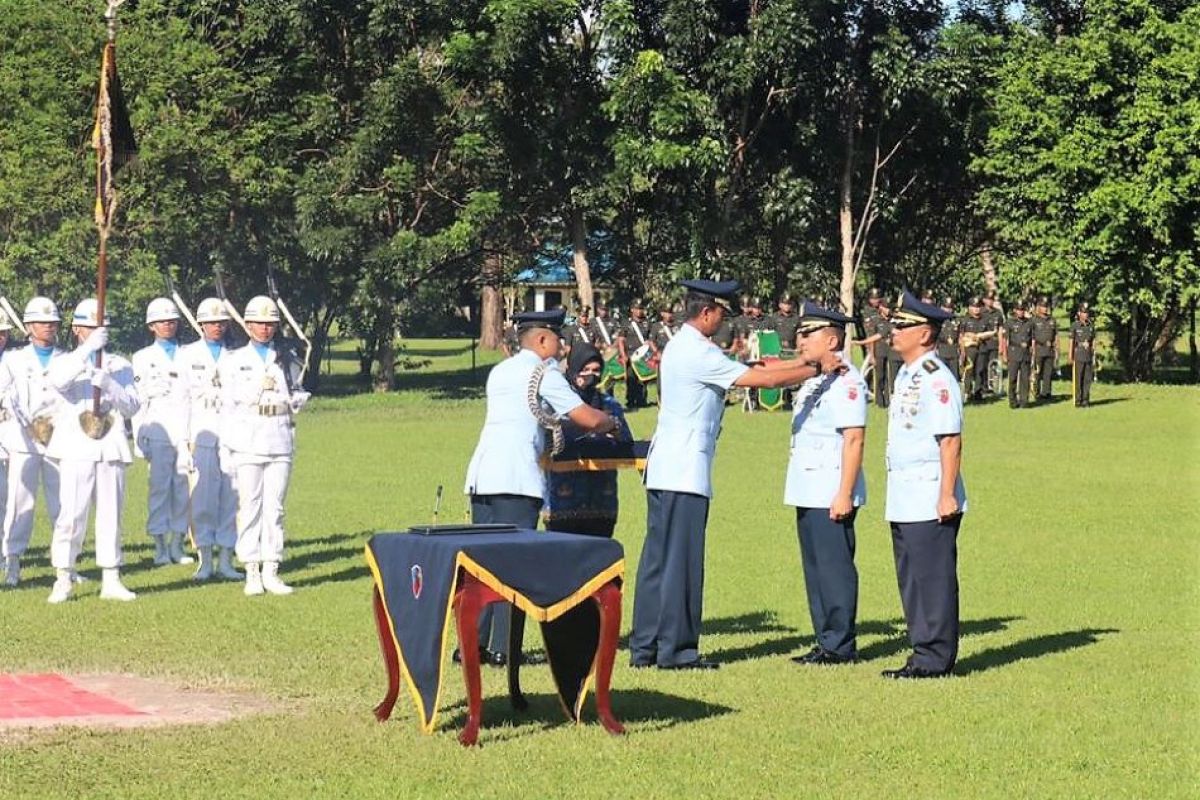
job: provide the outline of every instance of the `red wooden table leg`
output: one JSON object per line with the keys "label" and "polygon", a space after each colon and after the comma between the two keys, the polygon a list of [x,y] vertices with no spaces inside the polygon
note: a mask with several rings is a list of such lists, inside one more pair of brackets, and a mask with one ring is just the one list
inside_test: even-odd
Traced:
{"label": "red wooden table leg", "polygon": [[389,719],[398,697],[400,686],[400,671],[399,660],[383,600],[377,586],[373,593],[373,604],[378,636],[388,678],[388,688],[384,700],[375,707],[374,712],[375,717],[380,723]]}
{"label": "red wooden table leg", "polygon": [[626,731],[614,715],[611,708],[610,687],[611,677],[616,655],[621,614],[621,590],[615,581],[610,581],[594,593],[593,597],[599,606],[600,616],[600,628],[598,648],[595,691],[596,695],[597,714],[603,727],[612,734],[619,735]]}
{"label": "red wooden table leg", "polygon": [[478,637],[478,617],[484,606],[491,603],[504,601],[501,596],[469,574],[463,573],[453,606],[455,614],[464,679],[468,698],[468,719],[459,737],[460,744],[471,747],[477,743],[482,713],[482,697]]}

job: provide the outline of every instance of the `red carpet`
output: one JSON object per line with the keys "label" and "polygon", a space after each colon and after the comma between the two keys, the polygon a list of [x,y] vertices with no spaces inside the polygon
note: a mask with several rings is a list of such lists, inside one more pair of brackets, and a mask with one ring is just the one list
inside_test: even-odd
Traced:
{"label": "red carpet", "polygon": [[81,688],[57,674],[0,674],[0,720],[39,718],[87,717],[105,715],[135,716],[143,713],[120,702]]}

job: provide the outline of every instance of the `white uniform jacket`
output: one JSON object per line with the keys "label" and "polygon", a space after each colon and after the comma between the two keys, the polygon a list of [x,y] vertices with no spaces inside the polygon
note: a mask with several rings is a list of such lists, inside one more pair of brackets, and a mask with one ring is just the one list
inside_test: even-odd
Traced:
{"label": "white uniform jacket", "polygon": [[[941,482],[940,447],[936,436],[961,434],[963,421],[961,391],[957,380],[932,350],[910,364],[904,364],[898,371],[890,404],[886,463],[888,479],[885,519],[890,522],[919,522],[937,519],[937,505]],[[961,512],[968,510],[965,488],[960,474],[956,482],[955,494]]]}
{"label": "white uniform jacket", "polygon": [[728,358],[724,352],[690,323],[685,323],[664,349],[659,368],[661,401],[657,426],[650,445],[645,474],[646,489],[675,491],[712,497],[712,464],[725,406],[724,401],[726,390],[747,371],[748,367]]}
{"label": "white uniform jacket", "polygon": [[7,417],[0,425],[0,449],[10,453],[45,454],[45,447],[34,440],[20,418],[30,421],[42,417],[55,418],[62,400],[60,394],[51,384],[49,378],[50,365],[65,353],[60,348],[53,347],[47,366],[43,367],[34,346],[28,345],[20,349],[5,352],[0,364],[0,403],[4,409],[0,417]]}
{"label": "white uniform jacket", "polygon": [[106,435],[97,441],[83,433],[79,419],[79,413],[93,409],[93,389],[91,378],[94,371],[94,355],[86,358],[78,349],[53,359],[50,363],[48,379],[62,397],[54,425],[54,431],[46,453],[50,458],[82,461],[131,463],[132,457],[125,429],[125,419],[136,414],[140,406],[131,363],[122,357],[108,352],[103,353],[101,369],[112,377],[115,383],[101,395],[100,413],[109,415],[112,423]]}
{"label": "white uniform jacket", "polygon": [[[790,455],[786,478],[784,503],[788,505],[804,508],[829,508],[841,485],[844,437],[843,430],[847,428],[865,428],[867,419],[866,385],[859,371],[853,365],[847,365],[844,374],[817,375],[804,382],[794,396]],[[861,465],[851,493],[852,506],[858,507],[866,503],[866,485]]]}
{"label": "white uniform jacket", "polygon": [[144,452],[149,442],[163,442],[177,445],[186,440],[189,402],[187,388],[179,362],[180,348],[176,347],[174,359],[161,345],[156,342],[136,352],[131,359],[141,407],[133,422],[134,440]]}
{"label": "white uniform jacket", "polygon": [[198,447],[216,447],[219,443],[223,399],[218,368],[220,363],[229,357],[231,351],[226,350],[223,345],[218,345],[216,357],[206,341],[200,340],[181,348],[176,359],[180,373],[183,377],[189,399],[189,410],[187,440]]}
{"label": "white uniform jacket", "polygon": [[[464,490],[469,495],[513,494],[542,499],[544,495],[545,478],[538,461],[544,449],[544,433],[529,407],[528,394],[534,371],[542,362],[532,350],[522,350],[491,369],[487,382],[487,413],[479,441],[468,466]],[[548,360],[537,393],[555,416],[562,417],[583,403],[582,399],[572,390],[554,360]]]}
{"label": "white uniform jacket", "polygon": [[252,342],[227,354],[217,366],[222,395],[221,444],[241,456],[290,457],[294,451],[294,413],[300,404],[290,391],[274,343],[261,350]]}

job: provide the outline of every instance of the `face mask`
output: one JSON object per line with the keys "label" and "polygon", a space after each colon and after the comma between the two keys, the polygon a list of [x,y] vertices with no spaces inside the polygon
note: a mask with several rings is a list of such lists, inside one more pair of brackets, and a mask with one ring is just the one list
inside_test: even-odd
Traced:
{"label": "face mask", "polygon": [[586,395],[594,392],[598,382],[599,376],[595,374],[581,374],[578,379],[578,383],[581,393]]}

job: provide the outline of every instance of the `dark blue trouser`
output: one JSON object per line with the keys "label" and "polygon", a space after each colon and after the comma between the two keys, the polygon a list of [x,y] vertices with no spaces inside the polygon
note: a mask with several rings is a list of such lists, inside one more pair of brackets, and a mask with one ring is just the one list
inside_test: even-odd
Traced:
{"label": "dark blue trouser", "polygon": [[959,635],[959,590],[957,578],[957,537],[962,517],[958,516],[944,523],[935,520],[907,523],[891,523],[892,536],[898,583],[910,641],[913,647],[911,662],[916,667],[937,672],[949,671],[956,661]]}
{"label": "dark blue trouser", "polygon": [[820,647],[841,656],[852,657],[856,655],[856,617],[858,593],[858,574],[854,563],[855,543],[854,512],[842,521],[831,521],[828,508],[796,508],[797,529],[807,596],[814,634]]}
{"label": "dark blue trouser", "polygon": [[702,495],[662,490],[647,490],[647,533],[638,567],[634,599],[633,628],[630,638],[631,662],[635,664],[656,663],[665,667],[697,660],[702,614],[705,533],[710,500]]}
{"label": "dark blue trouser", "polygon": [[[538,516],[542,503],[540,498],[509,494],[471,495],[472,522],[476,524],[486,524],[503,523],[515,525],[520,528],[537,529]],[[511,607],[506,603],[486,606],[479,617],[479,646],[501,653],[507,652]]]}

